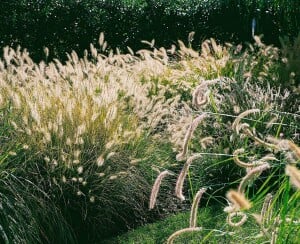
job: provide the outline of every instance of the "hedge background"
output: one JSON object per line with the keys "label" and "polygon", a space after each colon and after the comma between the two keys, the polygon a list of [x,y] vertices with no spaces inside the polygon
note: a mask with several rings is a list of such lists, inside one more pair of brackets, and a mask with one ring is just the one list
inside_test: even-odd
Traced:
{"label": "hedge background", "polygon": [[251,27],[252,19],[256,18],[256,34],[264,34],[264,42],[279,45],[279,36],[295,37],[300,29],[300,1],[295,0],[156,0],[29,0],[0,0],[0,44],[1,48],[7,45],[15,47],[19,45],[28,49],[35,60],[44,59],[43,47],[47,46],[50,50],[50,57],[66,58],[65,53],[75,49],[80,55],[91,43],[96,43],[100,32],[104,32],[110,47],[118,47],[125,48],[129,45],[134,51],[146,46],[139,41],[155,39],[157,46],[169,46],[173,43],[176,43],[178,39],[187,40],[188,33],[192,31],[196,32],[194,43],[196,48],[204,38],[213,37],[220,41],[231,41],[236,42],[251,41]]}

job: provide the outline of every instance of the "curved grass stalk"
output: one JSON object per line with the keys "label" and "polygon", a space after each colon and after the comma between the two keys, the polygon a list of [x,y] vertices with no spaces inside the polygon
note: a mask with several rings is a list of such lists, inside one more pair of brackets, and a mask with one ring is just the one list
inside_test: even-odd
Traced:
{"label": "curved grass stalk", "polygon": [[182,192],[183,190],[183,185],[189,168],[191,164],[194,160],[202,157],[202,155],[200,154],[196,154],[188,158],[181,171],[179,175],[176,183],[175,192],[176,196],[183,201],[185,200],[185,198]]}
{"label": "curved grass stalk", "polygon": [[270,165],[267,163],[263,163],[263,164],[256,167],[250,170],[245,177],[244,176],[238,188],[238,192],[242,193],[244,190],[249,181],[253,179],[258,177],[262,172],[270,168]]}
{"label": "curved grass stalk", "polygon": [[179,161],[183,160],[187,153],[188,149],[188,143],[194,132],[197,127],[202,120],[207,117],[207,114],[205,113],[203,113],[193,120],[193,121],[190,125],[184,139],[183,144],[183,148],[182,152],[176,155],[176,159]]}
{"label": "curved grass stalk", "polygon": [[266,224],[269,224],[271,215],[272,215],[272,213],[269,209],[269,208],[271,205],[273,199],[273,195],[270,193],[268,193],[265,198],[261,211],[261,215],[262,225],[263,228],[266,221]]}
{"label": "curved grass stalk", "polygon": [[196,196],[194,198],[191,209],[190,223],[190,227],[196,227],[198,206],[202,196],[205,192],[208,189],[204,188],[201,188],[196,194]]}
{"label": "curved grass stalk", "polygon": [[232,128],[237,132],[235,133],[239,134],[238,125],[239,125],[241,120],[248,115],[251,114],[260,112],[260,110],[258,109],[249,109],[251,110],[247,110],[243,112],[238,116],[237,117],[234,121],[232,125]]}
{"label": "curved grass stalk", "polygon": [[244,128],[243,132],[250,137],[255,141],[264,146],[268,148],[274,149],[278,149],[278,146],[277,146],[273,144],[268,143],[259,138],[253,134],[249,128]]}
{"label": "curved grass stalk", "polygon": [[236,164],[241,167],[248,168],[250,168],[263,164],[264,162],[257,161],[252,163],[248,163],[244,162],[239,159],[239,154],[241,154],[245,152],[244,148],[242,148],[235,150],[233,153],[233,159]]}
{"label": "curved grass stalk", "polygon": [[166,171],[161,172],[156,179],[152,188],[151,194],[150,196],[149,209],[153,209],[155,205],[157,197],[161,183],[163,179],[164,178],[168,175],[172,175],[171,174],[169,171],[165,170]]}
{"label": "curved grass stalk", "polygon": [[197,231],[201,231],[202,229],[202,227],[188,227],[190,228],[185,228],[175,232],[167,239],[167,244],[173,244],[173,243],[175,239],[176,238],[180,235],[184,233],[194,232]]}
{"label": "curved grass stalk", "polygon": [[200,85],[197,86],[193,93],[192,102],[193,105],[197,108],[199,108],[204,105],[208,103],[208,100],[210,92],[208,88],[208,85],[210,85],[218,83],[221,80],[219,79],[216,79],[212,80],[206,80],[202,81]]}
{"label": "curved grass stalk", "polygon": [[[245,213],[241,212],[233,212],[228,214],[227,219],[226,219],[228,224],[233,227],[237,227],[241,226],[245,223],[247,219],[247,215]],[[243,217],[237,222],[233,222],[232,219],[233,217],[237,217],[238,216]]]}

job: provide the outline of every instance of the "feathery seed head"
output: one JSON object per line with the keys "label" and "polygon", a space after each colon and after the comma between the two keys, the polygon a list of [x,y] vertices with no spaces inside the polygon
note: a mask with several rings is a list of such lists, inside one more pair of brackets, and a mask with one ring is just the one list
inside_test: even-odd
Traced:
{"label": "feathery seed head", "polygon": [[206,191],[208,189],[204,188],[201,188],[196,194],[193,201],[191,209],[190,220],[190,227],[196,227],[198,206],[202,196]]}
{"label": "feathery seed head", "polygon": [[150,197],[149,209],[153,209],[155,205],[157,197],[162,180],[168,175],[170,175],[170,172],[166,170],[162,172],[161,172],[156,179],[152,188],[151,194]]}
{"label": "feathery seed head", "polygon": [[185,228],[177,231],[172,234],[167,240],[167,244],[173,244],[176,237],[180,236],[182,234],[191,232],[200,231],[202,230],[202,227],[188,227],[190,228]]}
{"label": "feathery seed head", "polygon": [[255,178],[256,178],[264,171],[270,168],[270,165],[267,163],[262,163],[262,164],[253,168],[249,171],[248,172],[246,176],[244,177],[243,178],[238,188],[238,192],[242,193],[249,182],[250,181]]}
{"label": "feathery seed head", "polygon": [[82,174],[83,172],[83,166],[79,166],[77,169],[78,174]]}
{"label": "feathery seed head", "polygon": [[95,201],[95,196],[91,196],[89,200],[90,200],[91,203],[94,203]]}
{"label": "feathery seed head", "polygon": [[246,210],[251,208],[251,204],[242,193],[241,193],[237,191],[231,190],[227,192],[226,196],[228,200],[232,203],[236,210]]}
{"label": "feathery seed head", "polygon": [[290,181],[293,186],[295,186],[296,189],[300,189],[300,170],[296,167],[288,164],[285,169],[285,173],[290,177]]}
{"label": "feathery seed head", "polygon": [[104,163],[104,159],[103,155],[101,155],[97,158],[96,162],[98,167],[99,165],[99,167],[102,166]]}
{"label": "feathery seed head", "polygon": [[183,190],[183,185],[187,174],[190,166],[193,161],[197,159],[202,157],[202,155],[200,154],[195,154],[188,158],[181,171],[178,177],[176,182],[175,193],[177,197],[183,201],[185,200],[185,198],[182,192]]}
{"label": "feathery seed head", "polygon": [[239,129],[238,124],[239,126],[240,122],[242,119],[250,114],[257,113],[261,111],[258,109],[249,109],[251,110],[247,110],[241,113],[235,120],[232,125],[233,130],[235,130],[238,135],[239,133]]}
{"label": "feathery seed head", "polygon": [[[227,222],[230,226],[234,227],[238,227],[244,224],[247,220],[247,215],[245,213],[241,212],[232,212],[228,214],[227,218]],[[241,217],[241,219],[237,222],[233,222],[233,218],[235,217]]]}

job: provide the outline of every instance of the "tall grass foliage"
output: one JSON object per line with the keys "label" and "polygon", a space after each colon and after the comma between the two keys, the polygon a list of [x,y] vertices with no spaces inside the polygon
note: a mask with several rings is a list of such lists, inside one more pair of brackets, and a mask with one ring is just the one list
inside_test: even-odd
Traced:
{"label": "tall grass foliage", "polygon": [[[228,44],[222,47],[213,39],[202,42],[201,53],[180,41],[168,49],[155,47],[155,41],[144,41],[150,48],[135,52],[128,47],[128,54],[110,50],[103,34],[100,34],[97,47],[91,44],[81,59],[72,51],[65,63],[59,61],[34,63],[26,50],[6,47],[0,63],[0,106],[1,174],[10,176],[2,177],[3,187],[1,191],[6,215],[10,210],[9,201],[23,202],[12,198],[17,191],[20,198],[28,198],[33,204],[24,204],[36,225],[26,236],[24,226],[19,226],[16,221],[9,225],[6,220],[1,224],[2,239],[9,242],[17,238],[25,242],[49,240],[54,231],[58,240],[66,238],[72,242],[97,241],[148,221],[160,214],[178,210],[189,205],[181,204],[171,193],[172,187],[176,185],[176,192],[180,199],[192,200],[195,195],[200,202],[198,190],[205,186],[207,190],[204,196],[210,193],[210,199],[224,204],[224,194],[230,188],[236,188],[246,171],[233,162],[242,155],[237,149],[244,148],[245,156],[264,157],[269,149],[255,137],[263,139],[268,135],[278,138],[292,139],[298,144],[297,138],[299,104],[289,101],[290,92],[281,88],[277,82],[281,59],[279,49],[265,45],[255,36],[255,44],[243,48]],[[168,169],[172,174],[156,182],[164,184],[167,178],[167,183],[160,191],[152,190],[152,196],[158,196],[158,208],[148,212],[148,201],[151,191],[151,185],[158,173]],[[39,212],[48,207],[41,204],[48,201],[58,213],[45,225]],[[243,120],[241,112],[256,108],[261,112],[245,120],[248,124],[236,122],[238,128],[231,128],[237,118]],[[275,178],[272,189],[281,186],[283,164],[275,163],[274,172]],[[175,177],[187,159],[179,184]],[[266,192],[260,195],[251,194],[259,203]],[[282,160],[280,152],[273,152],[275,158]],[[198,228],[193,217],[191,228]],[[49,56],[49,50],[45,47],[45,55]],[[25,180],[25,186],[20,183],[19,179]],[[58,220],[62,225],[51,224]],[[262,190],[263,182],[256,188]],[[13,189],[8,188],[11,179]],[[194,203],[194,214],[197,209]],[[165,204],[161,196],[165,196]],[[271,183],[273,178],[267,178]],[[290,199],[296,199],[296,194]],[[26,218],[19,220],[26,222]]]}

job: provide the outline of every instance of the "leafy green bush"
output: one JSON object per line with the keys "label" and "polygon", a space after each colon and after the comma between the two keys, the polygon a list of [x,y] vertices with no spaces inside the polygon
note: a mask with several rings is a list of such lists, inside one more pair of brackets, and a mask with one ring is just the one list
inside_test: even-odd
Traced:
{"label": "leafy green bush", "polygon": [[299,89],[300,81],[300,71],[299,73],[300,67],[300,32],[297,37],[293,40],[292,41],[290,40],[286,37],[280,39],[282,48],[281,49],[284,64],[282,68],[281,79],[283,80],[283,84],[287,82],[288,80],[290,85],[294,86],[294,88]]}

